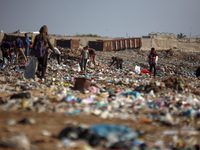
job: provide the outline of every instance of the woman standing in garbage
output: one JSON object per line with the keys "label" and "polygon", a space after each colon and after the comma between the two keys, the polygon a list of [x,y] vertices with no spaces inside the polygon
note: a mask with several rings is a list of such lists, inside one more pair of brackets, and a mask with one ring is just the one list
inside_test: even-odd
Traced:
{"label": "woman standing in garbage", "polygon": [[[48,35],[48,30],[46,25],[42,26],[40,30],[40,34],[36,36],[34,42],[33,47],[33,51],[32,51],[35,57],[37,57],[38,61],[38,70],[40,78],[45,78],[46,69],[47,67],[48,51],[48,47],[57,54],[49,40]],[[35,54],[37,53],[36,50],[37,45],[39,42],[43,42],[44,43],[45,51],[42,57],[39,57]],[[42,72],[41,74],[40,76],[40,72]]]}
{"label": "woman standing in garbage", "polygon": [[148,57],[148,61],[150,66],[150,77],[151,79],[152,71],[152,67],[154,70],[154,79],[156,76],[156,66],[158,58],[158,56],[155,50],[155,48],[151,48],[151,51]]}

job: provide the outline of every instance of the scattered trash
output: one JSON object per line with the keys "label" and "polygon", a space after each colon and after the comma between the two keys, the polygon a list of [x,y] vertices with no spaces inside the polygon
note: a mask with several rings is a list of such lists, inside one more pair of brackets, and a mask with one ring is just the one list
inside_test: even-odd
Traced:
{"label": "scattered trash", "polygon": [[52,135],[51,132],[50,132],[46,130],[42,130],[42,135],[45,136],[51,136]]}
{"label": "scattered trash", "polygon": [[22,124],[35,124],[36,123],[35,119],[31,118],[26,118],[21,120],[17,123]]}
{"label": "scattered trash", "polygon": [[17,121],[13,119],[9,119],[7,122],[8,125],[13,126],[17,124],[16,122]]}
{"label": "scattered trash", "polygon": [[13,94],[10,98],[12,99],[16,99],[29,98],[31,97],[31,93],[29,92],[25,93],[23,93]]}
{"label": "scattered trash", "polygon": [[[61,144],[57,147],[76,147],[82,145],[89,149],[95,146],[101,146],[112,149],[160,149],[193,148],[198,145],[198,121],[200,114],[200,98],[199,81],[196,76],[199,76],[199,58],[195,55],[190,55],[185,52],[177,51],[170,52],[162,51],[158,51],[159,59],[157,65],[157,75],[155,79],[150,79],[148,63],[144,60],[147,58],[148,52],[144,51],[130,50],[107,52],[97,52],[97,64],[95,68],[92,64],[87,67],[87,72],[80,72],[79,57],[79,52],[71,52],[67,54],[67,59],[59,65],[57,65],[57,60],[50,59],[47,66],[46,79],[40,79],[35,75],[37,63],[32,57],[30,64],[21,64],[18,66],[7,65],[0,69],[0,81],[1,85],[0,110],[14,110],[40,112],[47,112],[63,114],[67,116],[74,117],[84,115],[90,116],[91,115],[97,116],[103,120],[108,120],[115,119],[122,123],[125,120],[131,121],[132,124],[139,124],[137,132],[124,125],[106,124],[92,125],[88,128],[74,127],[81,123],[72,120],[69,124],[73,124],[75,126],[69,126],[62,130],[59,135]],[[10,128],[27,124],[36,124],[35,119],[29,118],[25,118],[19,121],[8,118],[7,123]],[[22,148],[22,146],[16,146],[20,137],[25,143],[25,147],[30,149],[30,143],[25,135],[16,136],[5,142],[12,147]],[[123,69],[110,68],[109,63],[113,55],[119,56],[123,58]],[[144,128],[142,126],[151,126],[164,127],[164,129],[158,133],[148,132],[143,133]],[[53,132],[52,131],[42,130],[40,133],[44,136],[51,137]],[[171,143],[165,139],[166,136],[171,138]],[[183,128],[183,126],[190,127],[195,127],[189,129]],[[191,135],[191,139],[186,137]]]}
{"label": "scattered trash", "polygon": [[9,147],[19,149],[25,150],[29,150],[31,149],[30,146],[30,142],[26,136],[27,135],[21,134],[20,135],[16,135],[11,137],[12,138],[9,138],[4,141],[3,140],[3,145]]}

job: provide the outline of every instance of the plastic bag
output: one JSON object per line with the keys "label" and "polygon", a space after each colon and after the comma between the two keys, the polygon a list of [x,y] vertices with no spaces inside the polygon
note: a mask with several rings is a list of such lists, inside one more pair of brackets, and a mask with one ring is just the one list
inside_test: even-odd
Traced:
{"label": "plastic bag", "polygon": [[27,79],[33,78],[35,75],[36,70],[37,72],[38,62],[38,61],[36,57],[34,56],[33,56],[25,71],[24,73],[24,77]]}
{"label": "plastic bag", "polygon": [[144,69],[140,72],[143,73],[150,73],[148,70]]}
{"label": "plastic bag", "polygon": [[97,125],[92,125],[89,129],[101,137],[105,137],[111,145],[112,144],[120,141],[131,140],[139,136],[138,135],[138,134],[130,129],[131,128],[121,125],[105,124],[101,124]]}
{"label": "plastic bag", "polygon": [[140,74],[140,66],[137,66],[136,64],[135,68],[135,72],[136,74]]}
{"label": "plastic bag", "polygon": [[94,66],[93,62],[89,61],[90,68],[94,68]]}
{"label": "plastic bag", "polygon": [[158,60],[158,56],[156,56],[155,64],[157,64]]}
{"label": "plastic bag", "polygon": [[74,66],[76,67],[78,72],[82,71],[81,70],[80,65],[79,63]]}

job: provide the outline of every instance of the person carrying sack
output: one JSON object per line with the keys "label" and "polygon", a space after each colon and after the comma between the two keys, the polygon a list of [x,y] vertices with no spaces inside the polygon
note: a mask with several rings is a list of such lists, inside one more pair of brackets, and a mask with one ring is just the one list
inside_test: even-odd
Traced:
{"label": "person carrying sack", "polygon": [[48,30],[46,25],[42,26],[40,30],[40,34],[36,36],[34,41],[33,48],[33,54],[38,60],[38,76],[41,78],[45,78],[46,68],[47,68],[48,52],[48,47],[53,51],[54,51],[55,54],[57,54],[49,40],[48,34]]}

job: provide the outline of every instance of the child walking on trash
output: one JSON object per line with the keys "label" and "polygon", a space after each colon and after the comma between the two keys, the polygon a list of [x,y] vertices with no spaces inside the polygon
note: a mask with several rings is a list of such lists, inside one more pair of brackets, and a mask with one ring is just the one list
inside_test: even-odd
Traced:
{"label": "child walking on trash", "polygon": [[152,69],[154,69],[154,79],[156,76],[156,66],[158,58],[158,56],[155,50],[155,48],[151,48],[151,51],[149,55],[148,56],[148,60],[150,67],[150,79],[152,74]]}

